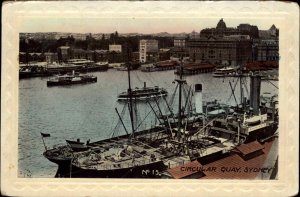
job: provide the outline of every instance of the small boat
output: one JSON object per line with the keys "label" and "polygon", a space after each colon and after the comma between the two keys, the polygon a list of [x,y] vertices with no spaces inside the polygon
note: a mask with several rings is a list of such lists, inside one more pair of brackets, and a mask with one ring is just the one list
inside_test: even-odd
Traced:
{"label": "small boat", "polygon": [[66,140],[66,141],[70,146],[71,149],[76,152],[88,150],[90,148],[82,142],[81,143],[78,139],[77,141]]}
{"label": "small boat", "polygon": [[[130,67],[130,70],[135,70],[139,68],[140,67],[140,63],[135,61],[129,63]],[[128,65],[124,64],[121,64],[118,68],[117,66],[117,70],[120,71],[128,71]]]}
{"label": "small boat", "polygon": [[47,86],[59,86],[66,85],[81,84],[92,83],[97,82],[97,77],[92,75],[84,75],[76,73],[75,74],[74,70],[72,74],[61,75],[57,75],[54,77],[50,78],[47,82]]}
{"label": "small boat", "polygon": [[152,63],[150,64],[146,64],[144,65],[139,69],[143,72],[153,72],[158,70],[156,66]]}
{"label": "small boat", "polygon": [[[158,86],[150,87],[146,87],[146,82],[144,82],[144,87],[142,88],[137,88],[133,90],[131,90],[131,93],[132,99],[137,100],[145,100],[153,98],[162,97],[164,97],[168,95],[168,92],[163,88],[159,88]],[[122,101],[123,100],[127,101],[130,97],[128,90],[127,92],[123,92],[118,95],[118,101]]]}
{"label": "small boat", "polygon": [[214,71],[213,73],[213,77],[224,77],[229,76],[235,74],[238,68],[239,67],[224,67],[222,68],[216,69],[215,73]]}

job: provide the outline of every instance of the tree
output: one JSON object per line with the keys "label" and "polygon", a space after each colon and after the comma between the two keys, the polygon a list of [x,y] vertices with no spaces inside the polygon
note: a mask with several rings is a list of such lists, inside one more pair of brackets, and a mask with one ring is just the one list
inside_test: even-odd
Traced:
{"label": "tree", "polygon": [[111,33],[110,36],[110,43],[116,42],[115,41],[115,34]]}

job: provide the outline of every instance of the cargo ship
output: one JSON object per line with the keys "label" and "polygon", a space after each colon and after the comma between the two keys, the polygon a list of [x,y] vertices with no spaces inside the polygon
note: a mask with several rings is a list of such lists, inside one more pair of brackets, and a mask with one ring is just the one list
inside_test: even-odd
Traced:
{"label": "cargo ship", "polygon": [[[226,114],[222,117],[214,118],[209,120],[202,119],[203,124],[196,122],[189,124],[189,120],[193,114],[184,115],[182,96],[182,87],[186,82],[180,73],[180,77],[175,80],[178,84],[179,91],[178,98],[178,112],[176,115],[176,121],[171,125],[168,118],[164,119],[164,123],[155,127],[138,133],[134,121],[134,100],[130,83],[130,71],[128,71],[129,79],[129,85],[128,92],[129,98],[127,102],[129,110],[131,123],[131,133],[128,132],[120,116],[119,117],[125,130],[127,135],[120,136],[95,142],[88,145],[89,149],[77,151],[72,150],[64,163],[60,164],[56,177],[76,177],[81,178],[85,177],[94,178],[162,178],[162,174],[167,170],[178,166],[198,160],[204,161],[208,163],[215,161],[234,150],[237,146],[255,141],[261,141],[273,137],[277,130],[278,122],[277,116],[274,110],[270,117],[268,114],[261,114],[260,109],[260,76],[251,76],[250,95],[250,103],[241,103],[241,105],[237,105],[234,113]],[[44,151],[44,156],[54,163],[55,157],[59,158],[64,153],[50,154],[54,149]],[[202,114],[203,110],[201,100],[203,99],[195,98],[195,113]],[[200,84],[195,84],[195,97],[201,89]],[[191,103],[186,102],[187,106]]]}

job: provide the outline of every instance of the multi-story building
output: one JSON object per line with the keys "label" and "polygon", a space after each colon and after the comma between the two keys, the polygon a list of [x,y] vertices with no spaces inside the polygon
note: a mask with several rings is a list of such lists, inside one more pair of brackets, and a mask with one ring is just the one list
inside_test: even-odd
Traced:
{"label": "multi-story building", "polygon": [[267,30],[259,30],[259,38],[262,39],[278,39],[279,35],[279,30],[274,24]]}
{"label": "multi-story building", "polygon": [[175,38],[174,41],[174,46],[171,51],[171,56],[174,57],[180,58],[183,57],[187,57],[189,53],[188,54],[187,42],[187,38]]}
{"label": "multi-story building", "polygon": [[191,39],[189,42],[189,50],[190,60],[197,62],[208,62],[212,64],[223,65],[231,65],[235,66],[239,65],[243,65],[248,62],[252,61],[252,41],[249,36],[245,35],[233,35],[220,37],[211,36],[207,38]]}
{"label": "multi-story building", "polygon": [[222,18],[218,23],[216,27],[217,28],[208,28],[201,30],[200,35],[200,37],[219,36],[223,37],[221,36],[240,35],[248,35],[252,38],[258,38],[258,30],[257,26],[255,26],[248,24],[241,24],[235,28],[231,27],[227,27],[225,22],[224,22]]}
{"label": "multi-story building", "polygon": [[156,40],[140,40],[139,51],[139,61],[142,63],[156,61],[158,57],[158,41]]}
{"label": "multi-story building", "polygon": [[279,31],[274,24],[267,30],[260,30],[259,33],[259,39],[255,40],[253,47],[253,55],[255,60],[260,61],[268,61],[270,60],[275,61],[279,61],[279,41],[278,36],[279,38]]}
{"label": "multi-story building", "polygon": [[174,41],[174,47],[185,48],[186,46],[186,38],[175,38]]}
{"label": "multi-story building", "polygon": [[270,61],[268,60],[278,61],[279,59],[279,49],[278,40],[261,40],[257,46],[257,60],[260,61]]}
{"label": "multi-story building", "polygon": [[22,63],[28,63],[34,61],[34,62],[39,61],[43,61],[45,60],[45,56],[44,53],[32,53],[20,52],[19,55],[19,62]]}
{"label": "multi-story building", "polygon": [[71,48],[68,46],[60,46],[62,47],[58,47],[57,52],[58,56],[58,60],[61,61],[66,61],[70,59],[71,55]]}
{"label": "multi-story building", "polygon": [[72,59],[86,59],[86,50],[80,49],[72,49],[71,52],[72,55],[71,56]]}
{"label": "multi-story building", "polygon": [[106,62],[107,60],[107,63],[109,58],[109,54],[108,50],[95,50],[95,54],[94,58],[95,57],[94,61],[97,62]]}
{"label": "multi-story building", "polygon": [[113,51],[121,53],[122,51],[122,45],[111,44],[113,45],[109,45],[109,51],[112,52]]}
{"label": "multi-story building", "polygon": [[47,53],[44,53],[45,58],[47,63],[49,64],[53,64],[52,63],[57,61],[58,60],[57,53],[49,52],[45,52]]}

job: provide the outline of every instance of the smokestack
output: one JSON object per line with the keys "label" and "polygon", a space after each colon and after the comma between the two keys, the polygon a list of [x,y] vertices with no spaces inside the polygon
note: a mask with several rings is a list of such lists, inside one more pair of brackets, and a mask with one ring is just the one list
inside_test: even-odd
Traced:
{"label": "smokestack", "polygon": [[200,113],[199,114],[203,113],[202,97],[202,84],[195,84],[195,101],[196,113]]}
{"label": "smokestack", "polygon": [[261,77],[259,76],[251,76],[250,79],[250,105],[253,109],[253,113],[254,115],[258,115],[259,114],[260,98],[261,79]]}
{"label": "smokestack", "polygon": [[146,82],[144,82],[144,88],[146,88]]}

